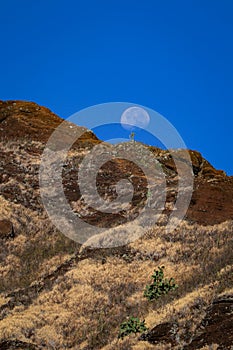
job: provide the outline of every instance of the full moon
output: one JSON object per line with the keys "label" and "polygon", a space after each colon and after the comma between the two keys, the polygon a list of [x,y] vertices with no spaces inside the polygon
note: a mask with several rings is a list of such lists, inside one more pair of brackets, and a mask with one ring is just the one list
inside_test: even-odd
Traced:
{"label": "full moon", "polygon": [[150,117],[146,110],[140,107],[134,106],[136,107],[132,107],[128,108],[122,113],[120,122],[121,122],[122,127],[128,130],[133,130],[135,127],[144,128],[148,125],[150,121]]}

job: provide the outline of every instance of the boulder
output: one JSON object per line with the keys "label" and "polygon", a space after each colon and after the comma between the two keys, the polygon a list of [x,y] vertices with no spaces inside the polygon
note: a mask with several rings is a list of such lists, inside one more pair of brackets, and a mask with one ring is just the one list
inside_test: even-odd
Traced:
{"label": "boulder", "polygon": [[0,239],[6,239],[13,238],[15,237],[14,228],[12,222],[8,220],[4,219],[5,220],[0,220]]}
{"label": "boulder", "polygon": [[176,345],[177,341],[176,341],[178,330],[178,324],[173,322],[165,322],[167,323],[163,323],[156,326],[150,330],[142,334],[139,338],[139,340],[147,341],[152,344],[163,343],[171,343],[172,345]]}

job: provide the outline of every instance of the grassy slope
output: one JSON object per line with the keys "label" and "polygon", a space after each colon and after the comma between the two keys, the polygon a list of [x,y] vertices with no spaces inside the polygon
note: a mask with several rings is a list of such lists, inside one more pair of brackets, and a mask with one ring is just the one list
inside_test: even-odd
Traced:
{"label": "grassy slope", "polygon": [[[0,325],[0,339],[10,339],[14,338],[35,343],[46,349],[78,349],[126,350],[169,349],[168,345],[151,345],[145,342],[139,342],[134,334],[123,340],[116,340],[120,323],[126,320],[128,316],[137,316],[146,320],[146,324],[150,328],[164,321],[177,320],[180,326],[178,350],[189,340],[205,313],[205,309],[216,295],[223,293],[233,293],[232,261],[233,235],[232,221],[226,221],[216,225],[204,226],[184,222],[171,234],[166,233],[163,226],[155,227],[143,237],[126,247],[120,249],[104,250],[80,250],[80,246],[62,235],[54,229],[46,215],[34,198],[39,196],[34,171],[39,163],[39,155],[36,151],[42,147],[35,120],[33,128],[37,141],[21,140],[2,142],[0,150],[8,158],[14,159],[14,166],[21,167],[22,173],[11,173],[9,164],[9,178],[4,178],[0,190],[8,186],[17,186],[21,191],[18,202],[10,197],[0,196],[0,217],[13,221],[16,233],[16,239],[2,241],[0,252],[0,309],[2,317]],[[161,265],[165,266],[165,277],[174,277],[179,286],[177,290],[155,302],[148,302],[143,296],[143,291],[154,270]],[[29,205],[23,206],[20,202],[31,189],[34,185],[29,201]],[[43,109],[44,117],[41,121],[41,129],[45,128],[48,111]],[[200,199],[197,195],[196,213],[200,216],[198,204]],[[85,142],[79,150],[79,157],[86,146]],[[54,116],[54,128],[60,121]],[[216,179],[210,178],[217,181],[216,187],[220,192],[221,188]],[[24,177],[23,170],[31,168]],[[70,156],[74,157],[78,154],[74,150]],[[85,139],[86,143],[96,141]],[[220,220],[222,214],[218,208]],[[33,207],[29,207],[31,199]],[[209,187],[213,185],[210,181]]]}
{"label": "grassy slope", "polygon": [[[0,329],[0,338],[7,338],[15,337],[22,340],[29,339],[37,344],[43,345],[49,349],[60,349],[64,348],[79,349],[151,349],[152,345],[137,341],[137,337],[132,336],[122,341],[117,340],[119,324],[131,315],[145,319],[148,327],[152,327],[164,321],[175,320],[180,323],[180,344],[184,343],[188,333],[193,331],[203,316],[205,307],[211,302],[216,295],[232,288],[232,222],[227,222],[219,225],[203,227],[196,225],[190,226],[184,222],[173,234],[166,234],[162,227],[154,229],[144,237],[130,245],[131,250],[124,254],[103,256],[91,251],[85,259],[71,264],[65,273],[61,273],[53,283],[33,297],[29,305],[20,304],[14,307],[1,322]],[[144,286],[150,282],[150,276],[155,268],[165,264],[165,276],[174,277],[179,286],[178,290],[154,302],[148,302],[143,296]],[[49,259],[43,264],[39,250],[34,253],[33,259],[35,271],[39,265],[40,275],[44,276],[55,269],[63,261],[72,257],[68,254],[56,252],[54,257]],[[10,271],[12,264],[19,272],[25,258],[25,243],[21,248],[21,254],[18,250],[17,265],[14,259],[14,247],[28,239],[23,233],[18,238],[17,242],[8,243],[11,247],[12,255],[4,269]],[[38,272],[34,271],[33,279],[38,278]],[[6,302],[2,293],[1,305]],[[161,345],[152,349],[162,349]]]}

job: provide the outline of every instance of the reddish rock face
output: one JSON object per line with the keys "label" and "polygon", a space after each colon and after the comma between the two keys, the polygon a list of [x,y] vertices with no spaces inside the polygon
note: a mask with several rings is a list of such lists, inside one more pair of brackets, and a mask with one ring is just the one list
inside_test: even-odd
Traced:
{"label": "reddish rock face", "polygon": [[[0,140],[5,145],[5,151],[1,151],[0,164],[0,177],[1,185],[0,192],[7,199],[36,210],[41,210],[39,195],[34,191],[38,189],[38,173],[39,165],[22,167],[20,158],[23,150],[30,164],[30,157],[37,157],[39,162],[40,156],[50,135],[63,120],[46,108],[31,102],[17,101],[0,101]],[[204,159],[198,151],[189,151],[193,166],[194,180],[194,189],[192,199],[186,217],[188,221],[206,225],[220,223],[233,218],[233,177],[226,176],[224,172],[214,169],[209,162]],[[97,180],[100,194],[106,193],[108,195],[110,184],[116,183],[121,177],[125,179],[125,168],[129,172],[136,173],[133,185],[138,189],[140,184],[140,190],[136,190],[133,200],[135,205],[143,204],[147,184],[143,176],[128,163],[118,160],[114,162],[108,162],[105,167],[106,176],[98,176]],[[167,202],[171,204],[175,202],[177,189],[175,164],[167,151],[163,151],[154,147],[148,147],[162,166],[167,178]],[[79,189],[73,190],[77,184],[77,175],[73,166],[68,160],[64,174],[64,180],[65,194],[70,201],[77,201],[80,197]],[[100,142],[93,133],[87,132],[73,145],[73,149],[89,149]],[[105,226],[117,220],[124,223],[124,217],[118,216],[113,218],[110,214],[104,217],[97,212],[93,212],[86,218],[93,223],[103,221]],[[15,159],[15,154],[6,146],[10,142],[14,142],[19,148],[19,159]],[[23,194],[19,184],[23,182],[26,187]],[[169,215],[169,209],[164,212]],[[27,184],[24,178],[27,177]],[[111,193],[108,198],[111,199]]]}
{"label": "reddish rock face", "polygon": [[[10,140],[25,140],[38,141],[45,145],[45,144],[52,133],[64,120],[52,112],[47,108],[40,106],[36,103],[23,101],[0,101],[0,137],[1,141],[6,142]],[[80,142],[92,142],[93,144],[98,141],[97,137],[91,132],[87,132],[80,138]]]}
{"label": "reddish rock face", "polygon": [[227,220],[233,219],[233,177],[222,176],[222,177],[213,176],[211,179],[203,175],[196,177],[195,180],[195,187],[189,209],[187,213],[187,218],[191,220],[200,224],[207,225],[211,225],[223,222]]}

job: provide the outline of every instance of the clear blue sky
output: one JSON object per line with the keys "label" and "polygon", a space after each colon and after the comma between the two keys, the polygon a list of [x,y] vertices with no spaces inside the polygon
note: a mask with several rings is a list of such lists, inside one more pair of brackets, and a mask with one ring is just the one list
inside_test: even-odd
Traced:
{"label": "clear blue sky", "polygon": [[48,107],[61,116],[65,118],[83,108],[105,102],[120,101],[131,102],[152,108],[167,118],[178,130],[189,148],[199,150],[215,167],[225,170],[229,175],[233,175],[233,151],[232,142],[233,120],[233,0],[91,0],[37,0],[8,0],[1,2],[0,20],[1,40],[1,70],[0,99],[20,99],[34,101]]}

